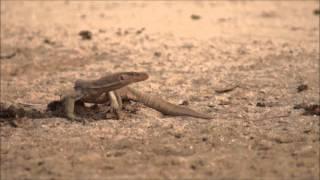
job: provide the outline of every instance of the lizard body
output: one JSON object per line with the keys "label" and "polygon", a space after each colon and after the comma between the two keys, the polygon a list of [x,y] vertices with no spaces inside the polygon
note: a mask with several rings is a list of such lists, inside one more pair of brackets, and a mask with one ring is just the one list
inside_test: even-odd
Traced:
{"label": "lizard body", "polygon": [[197,112],[189,108],[173,104],[160,98],[160,97],[141,92],[132,88],[126,86],[111,92],[114,93],[115,97],[110,96],[106,93],[99,96],[95,96],[87,97],[86,101],[81,100],[84,102],[106,103],[109,102],[112,104],[117,104],[119,109],[117,109],[119,113],[121,108],[122,110],[122,100],[130,100],[143,103],[143,104],[160,112],[165,115],[178,116],[188,116],[206,119],[212,119],[213,117],[209,115]]}

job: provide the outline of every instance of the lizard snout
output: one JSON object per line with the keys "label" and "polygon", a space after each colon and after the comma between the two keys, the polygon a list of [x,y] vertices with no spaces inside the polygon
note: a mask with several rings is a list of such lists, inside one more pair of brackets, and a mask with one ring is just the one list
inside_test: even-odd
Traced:
{"label": "lizard snout", "polygon": [[126,72],[128,73],[121,74],[119,77],[119,81],[123,82],[124,83],[131,83],[136,82],[143,81],[149,78],[148,74],[147,73],[137,72]]}
{"label": "lizard snout", "polygon": [[148,79],[149,77],[147,73],[141,73],[140,76],[141,81]]}

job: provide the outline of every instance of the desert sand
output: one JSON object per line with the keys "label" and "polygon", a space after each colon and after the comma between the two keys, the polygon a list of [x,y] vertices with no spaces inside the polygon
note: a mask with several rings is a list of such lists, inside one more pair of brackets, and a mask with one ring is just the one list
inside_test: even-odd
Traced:
{"label": "desert sand", "polygon": [[[239,1],[176,2],[158,1],[153,2],[141,1],[125,2],[81,1],[1,1],[1,103],[28,104],[44,112],[48,103],[58,99],[65,88],[72,86],[76,79],[95,79],[107,72],[140,71],[149,73],[150,79],[131,85],[135,89],[160,96],[175,104],[184,104],[191,108],[214,116],[213,120],[207,120],[189,117],[177,117],[165,116],[154,110],[137,103],[128,103],[134,110],[124,110],[125,117],[122,121],[111,118],[92,120],[84,125],[60,117],[42,118],[18,117],[14,119],[15,127],[5,117],[1,117],[1,179],[185,179],[319,179],[319,115],[306,113],[303,109],[295,108],[300,104],[319,104],[319,1]],[[225,92],[216,91],[233,85],[237,86]]]}

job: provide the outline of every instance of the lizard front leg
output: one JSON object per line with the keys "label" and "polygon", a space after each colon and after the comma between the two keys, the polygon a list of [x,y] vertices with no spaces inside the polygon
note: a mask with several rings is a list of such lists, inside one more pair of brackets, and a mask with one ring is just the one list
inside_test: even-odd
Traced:
{"label": "lizard front leg", "polygon": [[74,113],[75,101],[77,100],[73,97],[68,96],[63,98],[63,103],[64,113],[67,119],[68,118],[70,120],[74,120],[83,122],[84,124],[84,120],[81,118],[76,116]]}
{"label": "lizard front leg", "polygon": [[74,111],[75,99],[71,97],[67,97],[63,98],[63,101],[64,113],[66,117],[67,118],[71,120],[77,119],[76,118],[75,114],[74,116]]}
{"label": "lizard front leg", "polygon": [[109,90],[108,95],[110,102],[111,107],[111,111],[115,113],[117,119],[122,119],[122,115],[121,111],[122,107],[122,100],[120,96],[114,91],[110,91]]}
{"label": "lizard front leg", "polygon": [[60,97],[61,100],[63,105],[64,116],[70,120],[74,120],[85,123],[84,119],[76,116],[74,113],[75,109],[75,104],[77,100],[80,100],[84,96],[81,91],[75,90],[74,88],[70,88],[70,89],[65,90],[63,94]]}

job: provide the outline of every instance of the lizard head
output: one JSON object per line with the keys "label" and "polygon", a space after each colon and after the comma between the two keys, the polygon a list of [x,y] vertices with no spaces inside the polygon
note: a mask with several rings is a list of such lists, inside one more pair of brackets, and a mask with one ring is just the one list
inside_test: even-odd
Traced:
{"label": "lizard head", "polygon": [[86,91],[90,91],[92,90],[95,92],[106,91],[110,91],[118,89],[130,84],[133,83],[146,80],[149,77],[147,73],[141,72],[120,72],[118,73],[109,74],[105,76],[104,76],[97,80],[76,80],[74,88],[77,90],[82,92]]}

